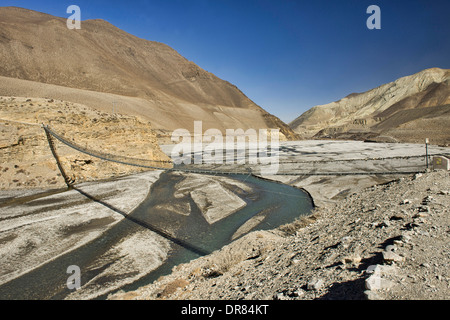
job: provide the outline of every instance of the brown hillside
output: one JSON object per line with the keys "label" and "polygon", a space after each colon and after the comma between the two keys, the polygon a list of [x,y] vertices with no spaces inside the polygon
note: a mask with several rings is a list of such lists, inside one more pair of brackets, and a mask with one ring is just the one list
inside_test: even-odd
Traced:
{"label": "brown hillside", "polygon": [[[104,20],[92,20],[82,21],[80,30],[69,30],[66,25],[66,19],[16,7],[1,7],[0,12],[0,76],[116,95],[142,99],[148,102],[141,114],[152,120],[157,110],[161,108],[165,109],[163,117],[168,117],[171,112],[170,126],[160,127],[154,125],[155,129],[173,130],[175,128],[186,127],[181,118],[191,114],[196,121],[205,119],[210,122],[206,126],[220,128],[222,120],[232,118],[237,109],[242,109],[242,117],[254,119],[250,123],[246,123],[246,127],[271,127],[276,123],[291,138],[296,136],[289,127],[280,121],[272,121],[265,111],[254,103],[233,85],[202,69],[179,54],[167,45],[138,38],[119,29]],[[230,128],[240,128],[242,124],[229,121]],[[118,103],[117,112],[126,113],[125,107]],[[13,92],[0,94],[18,96]],[[241,116],[238,112],[236,118]]]}
{"label": "brown hillside", "polygon": [[[170,160],[159,148],[156,136],[148,122],[139,117],[128,116],[117,114],[112,115],[94,110],[83,105],[59,100],[16,97],[0,97],[0,190],[9,189],[36,188],[52,188],[65,186],[65,182],[57,167],[56,162],[52,154],[44,131],[40,124],[45,123],[58,133],[87,149],[115,155],[147,160],[150,165],[160,167],[171,167]],[[71,180],[77,183],[85,181],[91,181],[120,176],[143,171],[143,168],[114,163],[98,159],[77,151],[62,144],[54,139],[57,153],[65,172]]]}
{"label": "brown hillside", "polygon": [[[360,139],[382,140],[388,138],[389,141],[414,142],[421,142],[428,137],[436,144],[447,144],[450,140],[450,124],[449,120],[450,108],[450,70],[432,68],[378,87],[364,93],[352,94],[336,102],[312,108],[290,123],[291,128],[298,133],[317,138]],[[423,122],[428,124],[424,128],[421,124],[421,130],[417,131],[406,129]]]}

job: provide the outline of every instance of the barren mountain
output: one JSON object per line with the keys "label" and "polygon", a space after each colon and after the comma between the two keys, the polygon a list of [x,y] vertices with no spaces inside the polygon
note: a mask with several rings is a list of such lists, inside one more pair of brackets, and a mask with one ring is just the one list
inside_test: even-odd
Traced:
{"label": "barren mountain", "polygon": [[435,68],[431,68],[410,76],[405,77],[363,93],[354,93],[336,102],[324,105],[315,106],[290,123],[291,128],[298,133],[311,137],[320,138],[364,139],[410,142],[423,142],[425,138],[430,138],[432,144],[447,144],[450,139],[450,70]]}
{"label": "barren mountain", "polygon": [[[235,86],[202,69],[165,44],[141,39],[125,32],[103,20],[92,20],[82,21],[80,30],[68,30],[66,23],[66,19],[16,7],[1,7],[0,12],[0,77],[0,95],[9,96],[25,96],[16,94],[15,90],[23,90],[21,86],[30,87],[39,86],[39,83],[74,89],[83,90],[80,95],[72,94],[71,102],[81,103],[105,111],[111,111],[113,106],[118,113],[139,114],[151,121],[154,128],[169,131],[179,128],[192,129],[194,120],[204,120],[204,129],[211,128],[223,129],[228,128],[278,128],[288,138],[299,138],[290,128],[277,118],[269,114],[249,99]],[[42,98],[43,91],[48,98],[57,98],[48,87],[43,87],[45,91],[34,90],[35,97]],[[96,96],[96,105],[91,105],[86,96],[93,96],[93,92],[104,93]],[[32,81],[19,83],[9,79],[11,78]],[[141,106],[128,109],[135,102]]]}

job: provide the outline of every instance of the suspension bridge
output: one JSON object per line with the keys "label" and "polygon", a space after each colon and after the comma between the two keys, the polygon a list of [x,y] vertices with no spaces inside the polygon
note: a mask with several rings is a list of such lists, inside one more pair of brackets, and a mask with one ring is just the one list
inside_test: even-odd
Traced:
{"label": "suspension bridge", "polygon": [[[425,163],[426,158],[433,155],[412,155],[408,156],[401,156],[370,158],[348,159],[335,159],[311,161],[305,161],[281,160],[278,164],[280,168],[272,175],[295,176],[334,176],[357,175],[401,175],[423,173],[427,169]],[[49,126],[42,124],[44,130],[52,153],[56,160],[60,171],[69,186],[75,182],[67,176],[64,170],[59,159],[55,146],[54,139],[71,148],[84,154],[103,160],[120,164],[154,170],[175,171],[190,173],[214,175],[254,175],[258,173],[258,166],[242,165],[218,165],[210,164],[188,165],[174,165],[172,161],[142,159],[112,154],[100,151],[92,150],[68,139],[50,128]],[[385,162],[403,160],[410,160],[412,159],[416,162],[411,165],[403,165],[396,168],[392,165],[389,165],[390,170],[375,170],[364,168],[364,164],[379,162]],[[336,170],[322,171],[319,167],[335,163],[341,163],[345,165],[350,163],[355,164],[359,163],[362,170],[356,171],[346,171]]]}

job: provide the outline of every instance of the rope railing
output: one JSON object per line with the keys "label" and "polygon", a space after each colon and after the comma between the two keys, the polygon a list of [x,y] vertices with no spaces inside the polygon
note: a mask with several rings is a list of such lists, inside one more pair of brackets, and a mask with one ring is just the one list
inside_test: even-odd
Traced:
{"label": "rope railing", "polygon": [[[400,156],[384,157],[379,157],[375,158],[371,157],[364,158],[344,159],[334,159],[320,160],[302,161],[288,160],[280,161],[280,163],[287,164],[291,163],[302,164],[317,163],[322,164],[322,163],[345,162],[368,161],[377,161],[392,160],[409,159],[420,158],[424,158],[428,155],[425,154],[421,155]],[[430,153],[427,157],[441,155],[446,156],[450,156],[450,154],[442,153]]]}
{"label": "rope railing", "polygon": [[70,189],[72,185],[73,185],[74,181],[68,177],[61,163],[58,155],[57,154],[52,137],[49,132],[45,130],[47,140],[51,151],[53,156],[55,159],[59,170],[66,184]]}
{"label": "rope railing", "polygon": [[64,144],[80,152],[84,153],[93,157],[101,159],[107,161],[114,162],[126,165],[134,166],[152,169],[168,169],[164,166],[157,166],[152,164],[172,164],[172,161],[164,160],[154,160],[142,159],[110,154],[108,153],[91,150],[81,146],[75,142],[71,142],[64,138],[60,135],[56,133],[47,126],[43,125],[42,126],[47,133],[51,135]]}
{"label": "rope railing", "polygon": [[[46,133],[52,136],[62,143],[73,149],[96,158],[106,161],[127,165],[157,170],[174,171],[178,171],[190,173],[218,175],[216,174],[231,175],[246,175],[253,174],[257,172],[258,167],[254,168],[248,166],[244,166],[231,168],[227,165],[223,165],[213,168],[207,164],[203,165],[174,165],[172,161],[158,160],[153,160],[141,159],[112,154],[88,149],[74,142],[68,140],[61,135],[51,130],[48,126],[42,125]],[[317,171],[317,168],[303,168],[307,170],[287,171],[279,170],[270,175],[299,176],[333,176],[356,175],[395,175],[412,174],[425,172],[426,170],[423,165],[416,166],[414,170],[395,170],[391,171],[387,170],[373,171],[331,172],[333,171],[323,172]],[[300,161],[294,162],[279,161],[280,165],[288,163],[305,164],[322,164],[330,162],[345,161],[361,161],[390,160],[425,157],[425,155],[418,156],[414,155],[412,156],[402,156],[378,158],[349,159],[313,161]]]}
{"label": "rope railing", "polygon": [[[111,154],[103,152],[94,151],[83,147],[73,142],[69,141],[49,128],[48,126],[42,125],[46,133],[51,135],[62,143],[80,152],[102,160],[138,167],[149,169],[159,170],[180,171],[191,173],[210,174],[219,174],[217,173],[226,174],[249,175],[249,170],[248,168],[243,171],[238,171],[234,170],[228,171],[218,171],[203,169],[204,170],[179,167],[180,166],[173,166],[173,161],[157,160],[151,160],[134,158]],[[159,166],[156,164],[166,164],[166,166]],[[169,163],[172,167],[168,167]]]}
{"label": "rope railing", "polygon": [[31,126],[39,126],[37,127],[42,126],[38,123],[32,123],[20,121],[17,120],[7,119],[0,118],[0,121],[5,122],[10,122],[24,125]]}

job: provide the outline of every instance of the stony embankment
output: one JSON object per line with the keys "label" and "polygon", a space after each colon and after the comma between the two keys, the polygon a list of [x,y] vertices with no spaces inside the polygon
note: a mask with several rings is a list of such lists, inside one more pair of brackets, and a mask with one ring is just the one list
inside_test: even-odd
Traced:
{"label": "stony embankment", "polygon": [[272,231],[253,232],[212,254],[175,267],[172,273],[151,284],[132,292],[120,292],[108,298],[113,299],[265,299],[295,300],[300,299],[390,299],[403,300],[426,299],[448,299],[450,292],[450,181],[448,172],[437,171],[404,178],[358,191],[335,203],[314,210],[313,215]]}
{"label": "stony embankment", "polygon": [[[170,160],[159,148],[156,135],[148,121],[132,116],[100,112],[83,105],[53,99],[13,97],[0,97],[0,189],[49,188],[61,187],[65,185],[49,147],[44,130],[39,126],[43,124],[48,125],[54,130],[65,137],[84,147],[101,152],[141,159],[152,160]],[[108,162],[83,154],[57,142],[56,149],[68,177],[77,182],[90,181],[124,175],[144,171],[139,168]]]}

